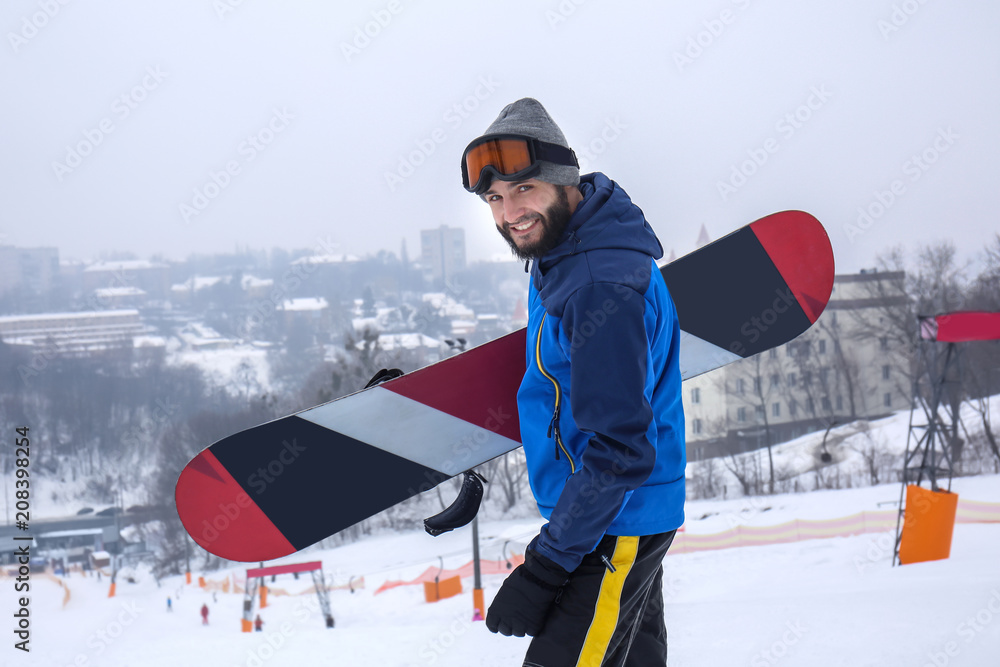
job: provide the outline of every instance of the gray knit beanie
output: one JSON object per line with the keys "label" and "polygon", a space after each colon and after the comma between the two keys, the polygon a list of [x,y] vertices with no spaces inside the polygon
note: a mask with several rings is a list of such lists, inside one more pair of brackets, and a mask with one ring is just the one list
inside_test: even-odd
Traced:
{"label": "gray knit beanie", "polygon": [[[568,143],[563,133],[540,103],[532,98],[524,98],[505,106],[496,119],[487,129],[484,135],[497,134],[516,134],[531,137],[535,139],[569,148]],[[561,186],[578,186],[580,182],[580,171],[578,167],[557,164],[539,160],[540,170],[535,179]]]}

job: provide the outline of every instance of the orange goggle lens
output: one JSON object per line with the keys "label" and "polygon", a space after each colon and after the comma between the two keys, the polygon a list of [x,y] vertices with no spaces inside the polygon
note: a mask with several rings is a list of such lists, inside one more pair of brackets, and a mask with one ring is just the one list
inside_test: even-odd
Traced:
{"label": "orange goggle lens", "polygon": [[502,176],[511,176],[529,168],[532,164],[532,159],[529,147],[528,141],[523,139],[507,138],[503,139],[490,139],[470,148],[465,155],[466,172],[471,186],[479,180],[483,168],[490,167]]}

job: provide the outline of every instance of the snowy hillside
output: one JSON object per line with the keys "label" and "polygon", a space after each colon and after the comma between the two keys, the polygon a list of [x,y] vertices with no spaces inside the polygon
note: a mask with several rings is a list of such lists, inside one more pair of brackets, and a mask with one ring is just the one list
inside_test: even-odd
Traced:
{"label": "snowy hillside", "polygon": [[[776,480],[775,491],[811,491],[819,489],[863,487],[872,485],[876,476],[879,482],[897,481],[906,447],[910,413],[908,409],[875,422],[857,421],[832,428],[828,434],[820,430],[771,447]],[[688,497],[738,496],[743,495],[737,472],[752,484],[756,480],[762,493],[766,491],[769,477],[767,453],[765,449],[731,457],[688,463]],[[997,463],[984,442],[981,418],[967,403],[962,405],[963,437],[968,439],[961,462],[966,474],[998,472]],[[1000,421],[1000,394],[988,399],[990,419],[994,433]],[[823,452],[829,453],[829,461],[823,461]],[[913,419],[920,424],[920,413]]]}
{"label": "snowy hillside", "polygon": [[[527,640],[492,636],[471,618],[471,579],[463,580],[464,594],[431,605],[424,601],[422,586],[402,586],[374,595],[385,581],[411,581],[431,567],[458,568],[472,559],[469,528],[434,539],[419,531],[384,531],[357,542],[329,549],[314,548],[278,562],[322,561],[329,582],[340,586],[364,580],[365,587],[353,594],[341,589],[330,593],[337,628],[325,630],[308,578],[281,577],[272,585],[290,595],[275,595],[262,613],[264,633],[240,633],[241,593],[205,592],[175,576],[157,583],[139,570],[135,584],[120,580],[115,598],[108,598],[108,579],[85,578],[75,574],[61,581],[33,570],[30,583],[31,654],[24,656],[9,643],[0,665],[261,665],[519,665]],[[877,534],[668,555],[664,580],[672,666],[785,665],[996,666],[1000,648],[1000,524],[958,524],[950,560],[891,568],[893,533]],[[887,457],[883,465],[890,472],[905,446],[908,413],[903,412],[864,428],[852,423],[831,431],[826,441],[832,462],[821,465],[822,432],[774,447],[775,469],[782,471],[781,488],[813,492],[741,497],[739,482],[717,461],[719,498],[687,501],[685,532],[689,535],[715,534],[738,527],[774,526],[797,519],[826,520],[864,512],[896,510],[901,487],[896,483],[869,486],[864,445],[874,442]],[[495,501],[481,515],[482,558],[496,561],[522,551],[541,525],[541,518],[508,518],[531,514],[524,503],[505,515]],[[39,516],[73,514],[79,504],[67,501],[72,483],[38,480]],[[957,478],[953,486],[963,500],[1000,503],[1000,475]],[[431,492],[409,507],[399,523],[418,526],[417,517],[438,511],[437,498]],[[9,619],[17,608],[15,580],[1,579],[0,613]],[[228,569],[194,573],[213,581],[245,581],[245,567],[234,565]],[[501,584],[503,575],[484,576],[487,603]],[[815,490],[818,476],[855,488]],[[210,609],[210,625],[203,627],[197,611],[206,602]],[[693,463],[688,478],[702,472]],[[1000,401],[993,399],[995,424]]]}
{"label": "snowy hillside", "polygon": [[[385,580],[409,580],[432,566],[458,567],[471,559],[470,530],[466,528],[435,540],[418,531],[380,536],[338,548],[301,553],[282,562],[320,561],[336,585],[364,576],[365,588],[352,594],[343,589],[330,593],[337,628],[325,629],[313,595],[293,595],[311,585],[307,578],[280,577],[273,585],[292,595],[272,595],[262,614],[264,633],[240,633],[241,594],[207,593],[175,576],[157,584],[148,577],[118,584],[115,598],[107,598],[108,580],[70,576],[62,589],[52,578],[31,576],[31,655],[20,655],[9,636],[2,664],[135,666],[218,665],[377,665],[381,667],[424,665],[519,665],[527,640],[492,636],[480,622],[471,622],[471,580],[463,580],[464,594],[433,604],[424,603],[421,586],[402,586],[376,595],[372,594]],[[961,524],[956,527],[950,560],[892,568],[890,536],[870,535],[667,556],[664,583],[672,666],[715,666],[723,665],[898,666],[944,665],[994,667],[1000,649],[1000,524]],[[882,508],[879,504],[899,498],[896,484],[860,489],[773,496],[763,504],[751,499],[689,502],[687,532],[717,532],[738,523],[767,526],[797,518],[823,518]],[[537,519],[482,524],[483,558],[496,559],[522,547],[541,524]],[[1000,503],[1000,476],[957,479],[954,487],[963,499]],[[243,577],[243,567],[203,574],[212,581]],[[487,601],[495,594],[503,575],[484,577]],[[15,595],[6,594],[0,614],[11,619]],[[204,602],[210,607],[209,626],[202,626],[198,611]],[[167,612],[166,597],[173,597],[173,611]],[[12,592],[13,580],[0,582]]]}

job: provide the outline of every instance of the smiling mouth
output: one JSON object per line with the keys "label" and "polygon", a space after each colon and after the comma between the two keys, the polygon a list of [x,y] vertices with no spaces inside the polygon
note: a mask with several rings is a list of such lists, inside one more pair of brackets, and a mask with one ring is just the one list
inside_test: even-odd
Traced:
{"label": "smiling mouth", "polygon": [[508,225],[508,228],[512,231],[516,233],[521,234],[525,233],[534,227],[538,221],[537,217],[521,223],[515,225]]}

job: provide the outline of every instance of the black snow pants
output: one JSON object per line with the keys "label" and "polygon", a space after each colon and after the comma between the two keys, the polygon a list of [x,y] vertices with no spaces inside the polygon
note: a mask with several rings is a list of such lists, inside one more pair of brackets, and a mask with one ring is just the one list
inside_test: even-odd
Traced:
{"label": "black snow pants", "polygon": [[664,620],[662,584],[662,561],[677,531],[662,534],[636,537],[606,535],[573,573],[554,605],[543,629],[530,644],[522,667],[664,667],[667,663],[667,636]]}

